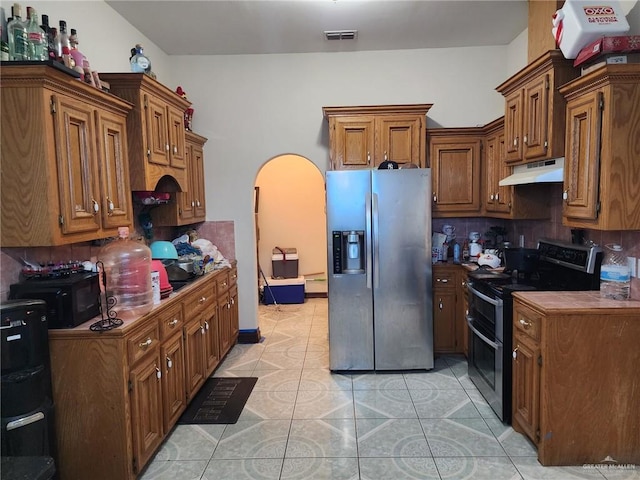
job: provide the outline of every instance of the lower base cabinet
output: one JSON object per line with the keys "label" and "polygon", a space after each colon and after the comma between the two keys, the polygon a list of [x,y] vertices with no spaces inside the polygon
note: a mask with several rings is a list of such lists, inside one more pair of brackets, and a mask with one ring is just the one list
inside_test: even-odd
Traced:
{"label": "lower base cabinet", "polygon": [[[60,479],[131,480],[136,479],[205,381],[236,342],[238,331],[236,271],[235,261],[231,269],[222,269],[206,275],[172,296],[143,317],[128,319],[123,315],[124,324],[120,327],[99,333],[88,329],[91,322],[72,329],[49,330],[54,403],[56,408],[57,466]],[[228,288],[220,295],[217,289],[221,278]],[[226,331],[219,325],[224,310]],[[228,332],[223,342],[219,336],[222,331]]]}
{"label": "lower base cabinet", "polygon": [[599,464],[640,465],[640,412],[639,406],[640,376],[637,371],[640,360],[640,302],[625,302],[601,299],[597,292],[516,292],[514,296],[513,317],[513,396],[512,425],[515,430],[527,436],[537,446],[539,462],[545,466]]}
{"label": "lower base cabinet", "polygon": [[466,285],[467,273],[461,265],[441,263],[433,265],[433,314],[434,336],[434,354],[466,354],[468,341],[465,310],[467,310],[466,303],[467,296],[466,291]]}

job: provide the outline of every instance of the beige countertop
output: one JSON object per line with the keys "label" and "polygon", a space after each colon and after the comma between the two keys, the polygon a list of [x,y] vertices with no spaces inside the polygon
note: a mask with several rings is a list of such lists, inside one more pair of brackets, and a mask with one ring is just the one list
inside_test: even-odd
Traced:
{"label": "beige countertop", "polygon": [[565,313],[593,311],[594,309],[611,311],[612,313],[637,314],[640,322],[640,301],[634,300],[628,300],[624,301],[601,298],[599,291],[582,291],[578,292],[568,291],[557,291],[551,292],[545,291],[535,292],[514,292],[513,295],[516,299],[520,299],[528,304],[546,312],[551,311],[561,311]]}

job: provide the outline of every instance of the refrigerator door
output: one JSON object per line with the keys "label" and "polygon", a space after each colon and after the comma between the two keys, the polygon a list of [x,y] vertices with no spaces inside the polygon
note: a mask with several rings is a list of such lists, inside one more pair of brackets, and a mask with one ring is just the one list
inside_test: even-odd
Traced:
{"label": "refrigerator door", "polygon": [[400,169],[396,170],[372,170],[372,219],[373,267],[375,354],[375,370],[430,369],[434,367],[433,348],[432,286],[431,255],[431,169]]}
{"label": "refrigerator door", "polygon": [[[328,252],[328,273],[330,370],[372,370],[374,366],[373,333],[373,314],[371,266],[371,249],[369,231],[370,218],[371,178],[371,170],[355,170],[351,171],[330,171],[326,173]],[[364,248],[362,254],[365,255],[364,271],[360,273],[336,273],[334,256],[339,240],[335,238],[340,232],[360,231],[364,233]]]}

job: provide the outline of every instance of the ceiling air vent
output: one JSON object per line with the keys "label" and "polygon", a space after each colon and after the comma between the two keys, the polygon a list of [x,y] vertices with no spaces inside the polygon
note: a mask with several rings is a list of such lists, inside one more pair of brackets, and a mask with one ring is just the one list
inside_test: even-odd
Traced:
{"label": "ceiling air vent", "polygon": [[353,40],[357,38],[357,30],[335,30],[333,31],[324,31],[324,34],[327,40]]}

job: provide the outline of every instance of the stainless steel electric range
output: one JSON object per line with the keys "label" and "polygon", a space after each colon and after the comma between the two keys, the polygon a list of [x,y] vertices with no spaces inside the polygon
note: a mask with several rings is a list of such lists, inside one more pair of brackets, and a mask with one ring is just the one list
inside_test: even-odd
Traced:
{"label": "stainless steel electric range", "polygon": [[538,260],[534,269],[528,272],[508,271],[496,273],[480,269],[470,273],[468,285],[469,311],[466,319],[469,330],[468,368],[469,377],[501,420],[507,424],[511,424],[512,394],[512,311],[513,307],[512,292],[517,291],[578,291],[599,289],[599,278],[602,250],[597,246],[576,245],[542,238],[537,245]]}

